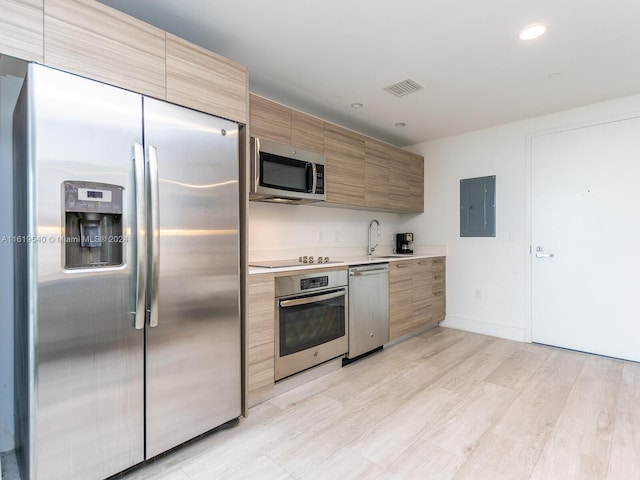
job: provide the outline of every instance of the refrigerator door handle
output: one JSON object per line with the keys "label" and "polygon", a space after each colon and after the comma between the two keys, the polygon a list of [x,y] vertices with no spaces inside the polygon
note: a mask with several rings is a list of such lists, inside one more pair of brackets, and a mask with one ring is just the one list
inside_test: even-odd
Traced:
{"label": "refrigerator door handle", "polygon": [[136,289],[135,311],[132,313],[133,327],[137,329],[143,329],[145,324],[146,302],[145,294],[146,294],[146,214],[145,166],[144,151],[142,144],[136,143],[134,146],[134,170],[135,192],[136,222]]}
{"label": "refrigerator door handle", "polygon": [[160,255],[160,223],[159,200],[158,156],[157,149],[155,146],[150,146],[148,150],[150,213],[151,247],[150,256],[151,260],[150,279],[149,324],[150,328],[158,326],[159,277]]}

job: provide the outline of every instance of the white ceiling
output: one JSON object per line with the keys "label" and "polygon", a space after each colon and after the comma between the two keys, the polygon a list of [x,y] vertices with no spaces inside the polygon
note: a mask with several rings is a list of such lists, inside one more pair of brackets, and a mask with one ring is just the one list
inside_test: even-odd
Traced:
{"label": "white ceiling", "polygon": [[[519,0],[321,0],[243,0],[101,0],[107,4],[243,64],[249,68],[251,92],[400,146],[405,146],[587,104],[640,93],[640,0]],[[409,78],[424,86],[423,90],[397,99],[383,88]],[[546,35],[526,43],[517,37],[522,26],[541,21],[547,25]],[[365,105],[357,111],[349,106],[356,101]],[[395,127],[396,122],[406,122],[406,128]]]}

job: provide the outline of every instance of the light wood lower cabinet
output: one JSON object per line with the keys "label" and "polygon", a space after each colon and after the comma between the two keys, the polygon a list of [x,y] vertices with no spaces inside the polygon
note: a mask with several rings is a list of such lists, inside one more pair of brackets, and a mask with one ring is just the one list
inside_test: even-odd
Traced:
{"label": "light wood lower cabinet", "polygon": [[165,99],[165,32],[159,29],[94,0],[44,0],[44,63],[56,68],[161,99]]}
{"label": "light wood lower cabinet", "polygon": [[390,262],[389,281],[389,293],[390,341],[409,333],[413,330],[413,283],[414,263],[410,260],[404,261],[398,261]]}
{"label": "light wood lower cabinet", "polygon": [[446,292],[445,288],[446,270],[446,261],[445,257],[440,257],[432,259],[432,295],[433,299],[432,308],[432,318],[434,322],[439,322],[445,320],[446,310]]}
{"label": "light wood lower cabinet", "polygon": [[413,270],[413,287],[412,291],[413,295],[413,313],[412,326],[416,329],[433,323],[433,318],[432,314],[433,308],[432,283],[432,258],[418,259],[414,261]]}
{"label": "light wood lower cabinet", "polygon": [[0,53],[31,61],[42,62],[44,54],[43,35],[43,0],[0,0]]}
{"label": "light wood lower cabinet", "polygon": [[166,33],[166,99],[172,102],[245,124],[248,122],[248,73],[245,67],[210,51],[174,35]]}
{"label": "light wood lower cabinet", "polygon": [[247,348],[248,406],[255,405],[257,396],[262,395],[273,389],[275,384],[274,375],[275,330],[274,319],[274,308],[275,288],[274,275],[270,273],[248,275],[247,313],[246,317],[247,325]]}
{"label": "light wood lower cabinet", "polygon": [[445,318],[445,257],[435,257],[423,259],[412,259],[390,262],[390,274],[389,278],[390,290],[390,339],[393,340],[430,325],[434,325]]}

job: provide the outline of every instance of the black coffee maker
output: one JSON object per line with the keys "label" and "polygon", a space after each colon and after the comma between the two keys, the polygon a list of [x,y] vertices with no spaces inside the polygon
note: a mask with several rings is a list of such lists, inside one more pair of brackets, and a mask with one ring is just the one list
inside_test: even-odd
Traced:
{"label": "black coffee maker", "polygon": [[413,254],[413,250],[409,248],[409,243],[413,241],[413,233],[396,233],[396,241],[395,254]]}

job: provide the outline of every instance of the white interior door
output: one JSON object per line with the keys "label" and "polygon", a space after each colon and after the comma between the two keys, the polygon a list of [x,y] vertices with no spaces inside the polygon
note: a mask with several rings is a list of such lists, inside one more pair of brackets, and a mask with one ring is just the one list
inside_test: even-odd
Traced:
{"label": "white interior door", "polygon": [[[532,341],[541,343],[631,360],[640,361],[640,316],[637,310],[640,291],[640,118],[623,120],[539,136],[532,140]],[[551,256],[536,256],[536,246],[543,249],[542,254]]]}

